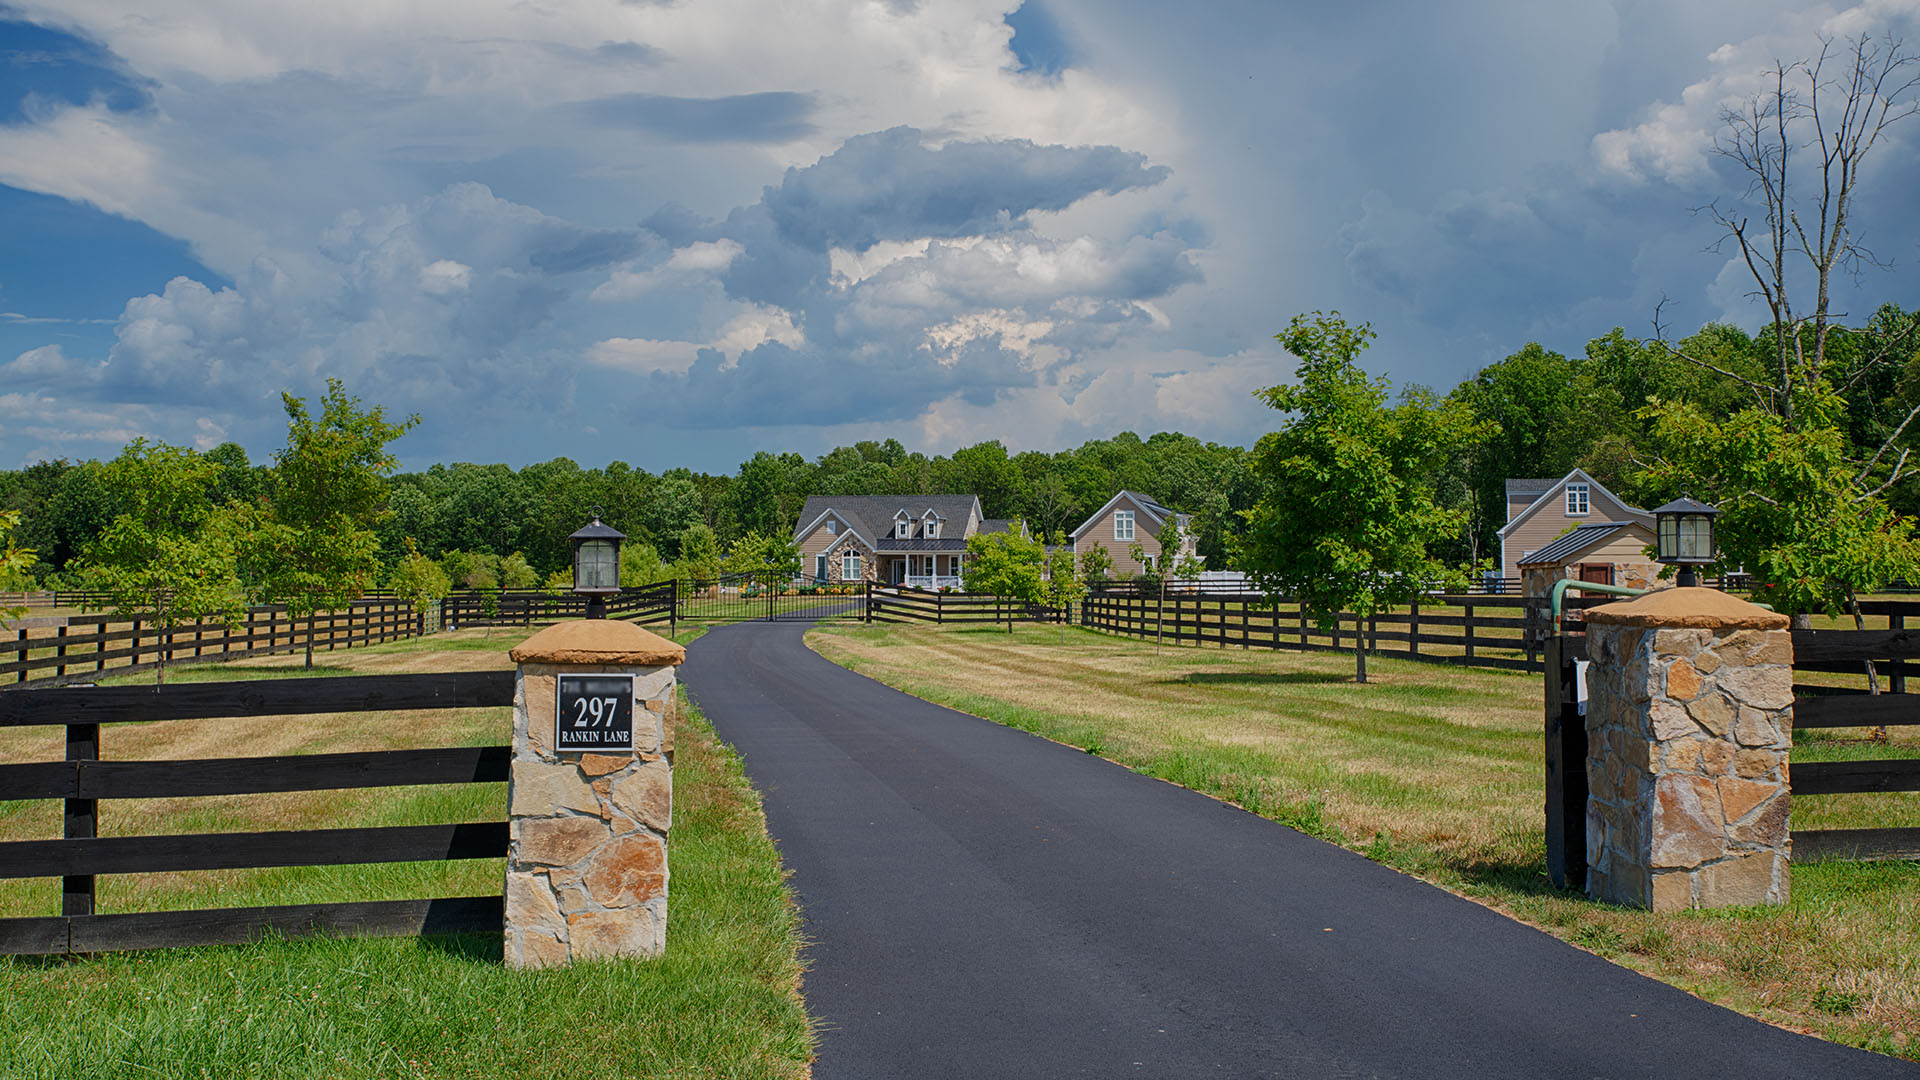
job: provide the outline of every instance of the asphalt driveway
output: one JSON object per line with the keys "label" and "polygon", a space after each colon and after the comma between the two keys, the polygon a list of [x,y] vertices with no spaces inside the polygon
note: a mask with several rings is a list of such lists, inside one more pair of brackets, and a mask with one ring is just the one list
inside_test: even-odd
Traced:
{"label": "asphalt driveway", "polygon": [[693,699],[743,756],[804,909],[810,967],[804,989],[810,1010],[825,1024],[816,1078],[1184,1077],[1763,1078],[1920,1077],[1920,1067],[1778,1030],[1628,971],[1452,895],[1261,818],[1054,743],[907,696],[821,659],[801,643],[808,623],[758,623],[721,627],[694,642],[682,673]]}

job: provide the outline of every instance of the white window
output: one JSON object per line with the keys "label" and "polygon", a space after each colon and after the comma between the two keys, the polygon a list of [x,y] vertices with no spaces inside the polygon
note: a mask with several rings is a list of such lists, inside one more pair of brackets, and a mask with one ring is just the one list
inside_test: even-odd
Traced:
{"label": "white window", "polygon": [[896,537],[902,539],[906,539],[910,537],[911,531],[911,523],[910,519],[902,518],[897,521],[896,528]]}
{"label": "white window", "polygon": [[1114,515],[1114,540],[1129,542],[1135,538],[1134,511],[1117,511]]}
{"label": "white window", "polygon": [[940,533],[939,519],[930,515],[926,520],[923,535],[929,538],[938,538]]}
{"label": "white window", "polygon": [[842,553],[842,581],[857,581],[862,579],[861,558],[859,551],[849,549]]}
{"label": "white window", "polygon": [[824,553],[816,556],[815,576],[815,580],[825,582],[828,577],[828,556]]}
{"label": "white window", "polygon": [[1154,564],[1154,556],[1150,555],[1143,555],[1142,560],[1142,568],[1151,572]]}
{"label": "white window", "polygon": [[1570,516],[1586,516],[1590,513],[1589,498],[1589,485],[1582,483],[1574,483],[1567,485],[1565,492],[1566,514]]}
{"label": "white window", "polygon": [[830,535],[835,535],[838,531],[838,522],[830,517],[825,524],[825,531]]}

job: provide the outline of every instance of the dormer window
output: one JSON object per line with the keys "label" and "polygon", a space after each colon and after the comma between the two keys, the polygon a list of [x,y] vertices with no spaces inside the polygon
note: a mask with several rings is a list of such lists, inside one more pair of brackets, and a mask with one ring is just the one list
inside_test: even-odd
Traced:
{"label": "dormer window", "polygon": [[838,531],[838,524],[837,520],[829,518],[825,524],[825,530],[828,535],[836,535]]}
{"label": "dormer window", "polygon": [[924,521],[923,535],[927,538],[936,539],[940,536],[940,526],[939,519],[930,513]]}
{"label": "dormer window", "polygon": [[911,535],[911,520],[902,511],[896,520],[896,539],[908,539]]}
{"label": "dormer window", "polygon": [[1590,513],[1589,494],[1589,485],[1584,483],[1569,483],[1565,490],[1565,511],[1567,516],[1585,516]]}

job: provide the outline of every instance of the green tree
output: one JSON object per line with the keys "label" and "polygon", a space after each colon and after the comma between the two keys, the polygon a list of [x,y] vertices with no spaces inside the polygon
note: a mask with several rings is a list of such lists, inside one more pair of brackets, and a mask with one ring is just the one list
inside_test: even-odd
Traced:
{"label": "green tree", "polygon": [[540,583],[540,577],[531,564],[521,552],[515,551],[498,559],[498,583],[500,588],[508,590],[529,590],[538,587]]}
{"label": "green tree", "polygon": [[1045,554],[1046,579],[1045,584],[1045,598],[1048,606],[1060,612],[1060,639],[1064,641],[1066,624],[1071,621],[1071,605],[1082,596],[1084,590],[1078,574],[1075,559],[1064,532],[1057,530],[1051,536],[1052,549]]}
{"label": "green tree", "polygon": [[750,532],[735,543],[724,564],[726,573],[749,574],[773,581],[788,581],[800,575],[802,566],[798,545],[779,536]]}
{"label": "green tree", "polygon": [[[673,577],[672,570],[662,559],[652,543],[628,541],[623,543],[620,552],[620,581],[623,586],[637,586],[668,580]],[[569,570],[568,578],[569,588],[571,583],[571,574]]]}
{"label": "green tree", "polygon": [[[106,468],[106,483],[122,510],[87,550],[83,558],[93,580],[110,594],[114,613],[129,618],[140,617],[167,631],[180,624],[215,619],[229,623],[245,603],[235,554],[239,514],[234,506],[215,506],[209,496],[221,466],[190,449],[137,438]],[[167,649],[160,649],[155,679],[163,683]]]}
{"label": "green tree", "polygon": [[678,549],[680,553],[675,562],[676,576],[682,580],[711,581],[720,577],[722,558],[717,536],[712,528],[703,523],[697,523],[684,530],[679,537]]}
{"label": "green tree", "polygon": [[681,555],[680,543],[682,537],[692,526],[703,523],[698,494],[691,476],[675,475],[664,478],[654,487],[641,518],[643,527],[668,558],[677,558]]}
{"label": "green tree", "polygon": [[[1487,431],[1461,404],[1436,402],[1426,391],[1409,391],[1398,406],[1388,406],[1389,383],[1368,377],[1356,361],[1374,335],[1367,324],[1348,325],[1338,313],[1296,316],[1278,340],[1300,360],[1295,383],[1257,391],[1257,396],[1289,417],[1281,429],[1261,437],[1253,453],[1253,468],[1262,488],[1259,500],[1247,514],[1248,530],[1232,547],[1236,564],[1265,590],[1294,596],[1319,626],[1331,627],[1343,611],[1367,618],[1405,602],[1450,576],[1429,546],[1458,534],[1466,514],[1439,505],[1435,497],[1436,478],[1451,449],[1483,440]],[[1365,682],[1365,649],[1356,647],[1356,680]]]}
{"label": "green tree", "polygon": [[[962,569],[963,586],[970,593],[1002,597],[1030,604],[1045,602],[1045,593],[1042,572],[1045,555],[1044,546],[1027,533],[1022,522],[1016,521],[1007,530],[990,533],[979,533],[967,538],[967,552]],[[1012,609],[1008,609],[1008,633],[1013,631]]]}
{"label": "green tree", "polygon": [[1111,556],[1104,546],[1096,544],[1080,554],[1080,574],[1083,581],[1089,584],[1104,582],[1112,578],[1113,564]]}
{"label": "green tree", "polygon": [[[14,539],[21,517],[19,510],[0,511],[0,591],[24,591],[32,587],[33,579],[29,571],[36,561],[34,549],[19,547]],[[25,606],[0,606],[0,627],[4,627],[12,620],[25,613]]]}
{"label": "green tree", "polygon": [[347,606],[362,595],[378,570],[378,538],[374,528],[385,510],[388,482],[397,462],[386,446],[420,422],[417,414],[392,424],[381,406],[363,408],[359,399],[348,395],[338,379],[329,379],[319,418],[311,414],[304,399],[283,392],[282,399],[289,421],[287,446],[276,455],[271,503],[253,522],[252,556],[261,597],[287,605],[290,617],[305,616],[309,622],[306,662],[312,666],[312,617],[316,611]]}
{"label": "green tree", "polygon": [[407,554],[397,561],[388,576],[388,584],[399,598],[408,603],[416,614],[422,613],[428,605],[443,599],[450,593],[452,585],[451,579],[441,565],[419,551],[412,538],[408,536],[406,543]]}
{"label": "green tree", "polygon": [[1743,569],[1754,576],[1753,597],[1788,615],[1857,610],[1856,597],[1896,578],[1920,578],[1920,548],[1911,519],[1895,514],[1882,497],[1893,468],[1883,462],[1853,460],[1839,422],[1846,403],[1823,380],[1800,385],[1791,418],[1757,405],[1718,421],[1691,404],[1658,402],[1648,408],[1657,455],[1644,472],[1648,486],[1715,502],[1721,511],[1716,530],[1721,569]]}

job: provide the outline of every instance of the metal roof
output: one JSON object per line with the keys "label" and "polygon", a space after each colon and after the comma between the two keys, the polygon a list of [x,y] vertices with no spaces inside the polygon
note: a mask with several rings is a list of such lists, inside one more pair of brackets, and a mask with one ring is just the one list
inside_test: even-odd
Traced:
{"label": "metal roof", "polygon": [[1586,551],[1636,523],[1632,522],[1600,522],[1584,524],[1559,537],[1541,549],[1523,554],[1517,563],[1522,566],[1545,563],[1559,565]]}

